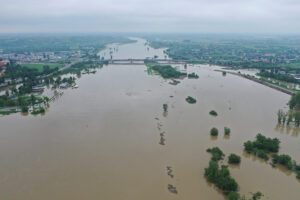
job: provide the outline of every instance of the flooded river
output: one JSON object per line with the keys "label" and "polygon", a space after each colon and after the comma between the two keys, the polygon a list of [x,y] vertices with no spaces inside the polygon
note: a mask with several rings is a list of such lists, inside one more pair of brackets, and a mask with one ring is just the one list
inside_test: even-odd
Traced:
{"label": "flooded river", "polygon": [[[146,65],[109,65],[97,70],[96,74],[83,75],[77,82],[79,89],[65,89],[64,95],[51,103],[49,109],[44,116],[24,116],[17,114],[0,117],[0,200],[92,200],[96,199],[111,200],[162,200],[171,199],[192,200],[196,199],[215,200],[224,198],[204,177],[204,168],[208,166],[210,155],[205,152],[207,148],[217,146],[221,148],[225,154],[235,153],[243,157],[240,167],[230,167],[230,171],[240,186],[240,193],[249,196],[251,192],[261,191],[264,195],[263,199],[278,200],[298,200],[300,195],[300,184],[295,175],[271,166],[256,158],[243,153],[243,142],[253,139],[258,132],[270,137],[278,137],[281,142],[280,153],[289,153],[296,161],[300,162],[299,130],[285,127],[278,127],[276,113],[279,108],[285,109],[290,96],[254,82],[229,74],[222,77],[222,73],[213,71],[216,67],[201,65],[187,66],[187,72],[196,72],[200,79],[184,79],[177,86],[171,85],[160,77],[147,74]],[[139,39],[137,43],[118,46],[112,54],[114,58],[135,58],[159,56],[164,58],[163,49],[156,50],[144,45],[146,41]],[[212,127],[219,127],[220,133],[217,138],[211,138],[209,132]],[[197,104],[189,104],[184,100],[188,95],[197,98]],[[228,138],[223,136],[223,126],[231,127],[231,134]],[[208,114],[210,110],[216,110],[219,115],[214,118]],[[177,194],[171,193],[168,189],[169,184],[176,188]],[[163,106],[166,102],[168,106],[168,113],[163,113]],[[99,52],[104,56],[110,53]]]}

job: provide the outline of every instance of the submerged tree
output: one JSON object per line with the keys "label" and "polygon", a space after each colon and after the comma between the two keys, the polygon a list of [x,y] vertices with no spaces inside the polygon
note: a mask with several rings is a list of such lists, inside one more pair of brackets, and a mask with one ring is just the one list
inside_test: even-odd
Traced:
{"label": "submerged tree", "polygon": [[168,105],[167,104],[163,104],[163,108],[164,112],[168,112]]}
{"label": "submerged tree", "polygon": [[289,102],[289,105],[290,109],[300,109],[300,92],[297,92],[296,94],[292,96]]}
{"label": "submerged tree", "polygon": [[213,136],[217,136],[218,134],[218,129],[214,127],[214,128],[211,129],[210,134]]}
{"label": "submerged tree", "polygon": [[289,125],[293,120],[293,111],[292,110],[288,112],[287,125]]}
{"label": "submerged tree", "polygon": [[284,114],[284,112],[280,109],[279,111],[278,109],[277,115],[278,119],[278,123],[282,123]]}

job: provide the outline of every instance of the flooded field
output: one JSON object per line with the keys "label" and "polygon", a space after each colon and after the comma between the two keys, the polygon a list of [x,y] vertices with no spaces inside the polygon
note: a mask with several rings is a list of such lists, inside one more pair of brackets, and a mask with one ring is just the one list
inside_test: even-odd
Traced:
{"label": "flooded field", "polygon": [[[17,114],[0,117],[0,199],[11,200],[67,200],[99,199],[112,200],[157,200],[176,199],[187,200],[202,199],[209,200],[224,199],[223,195],[207,182],[204,176],[204,168],[208,166],[210,155],[205,152],[207,148],[217,146],[226,154],[235,153],[242,157],[241,166],[229,168],[240,187],[240,193],[249,196],[251,192],[261,191],[264,195],[263,199],[278,200],[288,199],[295,200],[300,197],[300,183],[293,174],[278,168],[272,168],[269,164],[243,152],[243,143],[249,140],[253,140],[258,132],[269,137],[277,137],[281,141],[279,153],[289,153],[296,161],[300,162],[299,129],[278,126],[276,112],[280,109],[286,109],[290,96],[254,82],[229,74],[225,76],[213,70],[219,67],[204,65],[187,66],[187,72],[197,72],[199,79],[183,79],[176,87],[160,77],[147,74],[146,65],[108,65],[98,70],[96,74],[83,75],[77,82],[79,88],[75,90],[67,89],[62,96],[52,103],[44,116],[24,116]],[[155,50],[144,45],[146,41],[140,40],[136,43],[118,46],[118,50],[112,53],[114,58],[135,58],[159,56],[164,58],[163,49]],[[208,132],[214,126],[220,130],[219,136],[213,139]],[[197,99],[197,104],[189,104],[184,100],[188,95]],[[222,136],[224,126],[231,127],[231,135],[227,137]],[[209,110],[216,110],[219,116],[215,117],[209,115]],[[168,104],[168,113],[163,113],[163,104]],[[177,66],[184,71],[183,66]]]}

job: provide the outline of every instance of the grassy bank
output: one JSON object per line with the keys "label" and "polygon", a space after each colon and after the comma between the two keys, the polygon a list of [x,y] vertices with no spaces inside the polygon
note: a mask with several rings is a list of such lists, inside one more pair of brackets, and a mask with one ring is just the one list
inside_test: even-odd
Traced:
{"label": "grassy bank", "polygon": [[40,63],[42,64],[21,64],[21,66],[26,67],[32,69],[36,69],[40,72],[42,72],[44,68],[44,66],[49,66],[50,69],[59,68],[63,67],[63,64],[46,64]]}

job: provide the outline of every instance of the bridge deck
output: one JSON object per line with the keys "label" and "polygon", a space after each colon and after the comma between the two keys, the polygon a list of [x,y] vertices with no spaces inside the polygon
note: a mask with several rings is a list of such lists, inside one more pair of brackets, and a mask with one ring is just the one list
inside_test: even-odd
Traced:
{"label": "bridge deck", "polygon": [[165,59],[112,59],[108,60],[101,60],[110,64],[144,64],[148,62],[157,62],[161,64],[184,64],[188,61],[187,60],[183,60]]}

